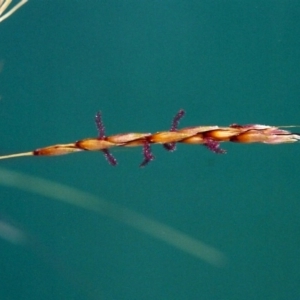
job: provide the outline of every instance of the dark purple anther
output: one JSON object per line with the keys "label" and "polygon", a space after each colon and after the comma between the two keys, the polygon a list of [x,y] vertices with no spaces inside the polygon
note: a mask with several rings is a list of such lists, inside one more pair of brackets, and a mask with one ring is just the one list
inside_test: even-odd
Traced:
{"label": "dark purple anther", "polygon": [[145,139],[143,146],[143,152],[144,160],[140,165],[140,167],[143,167],[147,165],[150,161],[154,160],[155,157],[153,155],[151,151],[151,148],[149,142],[146,140]]}
{"label": "dark purple anther", "polygon": [[210,138],[205,138],[204,147],[205,145],[208,149],[217,154],[222,154],[226,153],[226,150],[220,148],[220,146],[219,142],[216,141]]}
{"label": "dark purple anther", "polygon": [[163,144],[163,146],[166,150],[171,152],[176,150],[176,143],[165,143],[167,144]]}
{"label": "dark purple anther", "polygon": [[[98,131],[98,139],[100,140],[104,140],[105,138],[105,128],[102,119],[101,113],[99,110],[96,114],[95,119],[96,126]],[[103,149],[102,152],[103,152],[106,159],[109,163],[110,165],[115,166],[117,165],[117,161],[114,157],[109,151],[108,149]]]}
{"label": "dark purple anther", "polygon": [[[185,111],[181,109],[175,116],[173,119],[171,127],[169,131],[172,132],[177,131],[180,119],[184,116],[185,112]],[[176,143],[165,143],[167,144],[163,144],[164,148],[169,151],[173,151],[176,150]]]}

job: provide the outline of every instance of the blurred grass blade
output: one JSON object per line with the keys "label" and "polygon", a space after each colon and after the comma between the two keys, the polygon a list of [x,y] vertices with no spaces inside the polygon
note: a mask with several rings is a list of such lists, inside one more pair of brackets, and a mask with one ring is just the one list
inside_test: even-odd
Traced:
{"label": "blurred grass blade", "polygon": [[91,194],[69,186],[18,172],[0,168],[0,184],[6,186],[16,188],[39,195],[71,204],[109,217],[113,219],[126,224],[142,232],[165,242],[199,259],[216,266],[223,266],[226,260],[225,256],[219,251],[214,248],[167,225],[149,218],[141,214],[119,205],[99,198]]}

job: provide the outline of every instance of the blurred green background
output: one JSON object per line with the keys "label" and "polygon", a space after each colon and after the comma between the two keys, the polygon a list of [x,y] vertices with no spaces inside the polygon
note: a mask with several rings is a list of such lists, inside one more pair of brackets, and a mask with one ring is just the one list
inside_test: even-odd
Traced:
{"label": "blurred green background", "polygon": [[[152,147],[156,160],[143,169],[137,167],[142,160],[141,148],[114,151],[120,165],[111,168],[100,153],[84,153],[51,158],[30,157],[1,161],[0,167],[39,177],[71,186],[116,204],[121,205],[174,228],[217,249],[226,256],[227,264],[217,267],[122,223],[100,214],[19,189],[0,185],[0,213],[3,224],[17,227],[30,237],[30,243],[16,245],[4,237],[0,241],[0,299],[7,299],[249,299],[300,299],[300,262],[299,145],[255,145],[223,144],[229,154],[216,156],[203,147],[179,145],[174,153],[168,153],[159,146]],[[153,132],[168,129],[175,114],[182,107],[188,112],[179,126],[246,124],[252,123],[276,125],[299,124],[300,67],[300,5],[298,1],[110,1],[30,1],[0,25],[2,71],[0,75],[0,101],[1,155],[32,150],[36,148],[58,143],[66,143],[95,135],[94,114],[101,109],[108,135],[123,132]]]}

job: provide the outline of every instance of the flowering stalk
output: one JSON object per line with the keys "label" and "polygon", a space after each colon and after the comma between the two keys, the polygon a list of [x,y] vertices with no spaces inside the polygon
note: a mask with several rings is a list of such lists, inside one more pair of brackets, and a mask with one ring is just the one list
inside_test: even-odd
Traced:
{"label": "flowering stalk", "polygon": [[[181,109],[173,119],[170,130],[153,133],[123,133],[115,135],[106,136],[102,117],[100,112],[96,113],[95,121],[98,132],[98,136],[94,138],[88,138],[67,144],[59,144],[41,148],[28,152],[0,156],[0,159],[6,159],[23,156],[51,156],[68,154],[81,151],[102,151],[109,164],[115,166],[117,161],[109,150],[114,147],[134,147],[139,146],[143,147],[143,153],[144,159],[140,165],[142,168],[155,158],[151,150],[151,144],[162,144],[167,151],[175,151],[176,143],[193,144],[202,144],[214,153],[221,154],[227,153],[225,149],[220,148],[220,142],[251,143],[260,143],[271,144],[292,143],[300,140],[300,134],[295,133],[273,126],[253,124],[251,125],[243,125],[233,124],[228,127],[210,126],[197,126],[178,129],[180,119],[184,116],[185,112]],[[296,126],[281,126],[281,128],[288,127],[298,127]]]}

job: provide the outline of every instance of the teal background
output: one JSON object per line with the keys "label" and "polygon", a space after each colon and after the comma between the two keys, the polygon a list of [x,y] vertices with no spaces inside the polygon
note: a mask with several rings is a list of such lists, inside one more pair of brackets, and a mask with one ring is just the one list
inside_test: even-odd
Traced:
{"label": "teal background", "polygon": [[[0,161],[0,167],[59,182],[91,193],[108,201],[124,206],[177,229],[216,248],[226,256],[227,264],[217,267],[108,217],[15,188],[0,186],[0,220],[16,226],[33,238],[29,246],[16,245],[3,238],[0,242],[0,299],[273,299],[300,299],[299,210],[299,145],[243,145],[230,143],[221,145],[229,152],[225,155],[215,155],[201,146],[178,145],[176,153],[168,153],[159,146],[152,146],[156,160],[143,169],[137,167],[142,160],[141,148],[114,151],[120,165],[111,168],[100,153],[83,153],[51,158],[28,157]],[[0,25],[1,46],[0,57],[4,64],[0,77],[0,101],[1,155],[20,152],[58,143],[66,143],[95,135],[94,114],[101,109],[108,135],[123,132],[153,132],[168,129],[175,114],[182,107],[188,112],[179,126],[245,124],[253,123],[276,125],[299,124],[300,67],[300,5],[298,1],[81,1],[30,1]]]}

